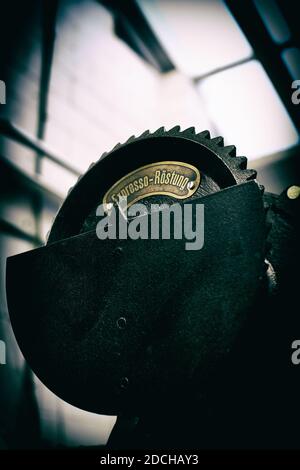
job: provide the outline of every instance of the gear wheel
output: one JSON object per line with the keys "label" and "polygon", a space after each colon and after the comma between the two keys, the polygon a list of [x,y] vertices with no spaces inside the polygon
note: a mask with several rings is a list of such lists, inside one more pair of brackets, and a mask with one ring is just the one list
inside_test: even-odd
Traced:
{"label": "gear wheel", "polygon": [[[196,133],[194,126],[180,132],[180,126],[175,126],[167,132],[163,126],[152,133],[146,131],[137,137],[132,136],[123,144],[118,144],[109,152],[103,154],[97,163],[93,163],[86,174],[78,180],[77,184],[69,190],[68,196],[56,217],[48,239],[49,243],[93,229],[96,223],[95,213],[96,208],[107,189],[120,178],[143,165],[163,160],[177,160],[194,165],[200,171],[202,176],[200,186],[190,199],[201,197],[233,185],[237,185],[256,178],[256,170],[247,169],[247,158],[243,156],[236,156],[236,147],[232,145],[224,146],[223,136],[211,138],[208,130]],[[172,202],[172,198],[164,195],[163,197],[154,197],[146,198],[145,204],[149,198],[152,202]],[[82,194],[86,195],[83,201]]]}
{"label": "gear wheel", "polygon": [[[298,309],[286,307],[298,304],[298,282],[297,271],[299,263],[299,189],[291,188],[279,196],[264,192],[255,179],[256,171],[246,169],[247,158],[236,156],[235,146],[224,146],[222,137],[211,138],[208,131],[196,134],[194,127],[182,131],[178,126],[168,131],[161,128],[152,134],[148,131],[117,146],[90,168],[69,193],[54,222],[47,245],[9,258],[6,278],[7,300],[12,326],[21,351],[35,373],[48,388],[68,403],[91,412],[121,416],[120,424],[109,443],[111,447],[140,448],[213,448],[255,445],[278,448],[279,434],[287,448],[290,442],[286,437],[297,396],[290,397],[291,390],[299,390],[299,380],[290,364],[288,346],[299,327]],[[96,207],[103,201],[117,203],[116,197],[136,182],[136,174],[142,175],[145,170],[150,181],[159,166],[164,182],[153,179],[146,192],[130,192],[133,201],[143,199],[143,204],[164,203],[178,199],[193,200],[192,207],[201,202],[205,211],[205,244],[195,251],[185,250],[184,239],[103,237],[100,241],[94,230]],[[164,181],[168,173],[185,178],[185,187],[176,188],[173,180]],[[272,352],[273,364],[261,358],[268,358],[270,330],[275,347]],[[279,402],[285,404],[276,427],[273,418]]]}
{"label": "gear wheel", "polygon": [[[147,131],[138,137],[131,137],[126,143],[117,145],[88,170],[69,193],[54,222],[47,245],[9,259],[7,267],[7,296],[12,324],[22,351],[34,371],[49,388],[66,401],[89,411],[108,414],[149,412],[149,403],[155,407],[169,404],[172,391],[177,390],[175,396],[185,396],[188,401],[192,393],[201,386],[201,394],[208,391],[201,385],[206,377],[211,377],[227,358],[265,282],[265,216],[262,190],[255,180],[256,172],[246,168],[247,158],[235,156],[235,146],[224,146],[222,137],[211,138],[208,131],[196,134],[194,127],[182,131],[178,126],[168,131],[161,128],[152,134]],[[125,180],[130,186],[132,173],[151,166],[150,174],[157,165],[181,166],[185,184],[194,182],[194,188],[184,193],[161,190],[141,194],[144,204],[167,203],[179,199],[201,201],[205,206],[205,243],[202,248],[192,252],[184,248],[185,239],[135,239],[108,238],[100,241],[95,234],[96,210],[113,188]],[[194,171],[193,177],[186,178],[188,171]],[[23,315],[25,305],[27,316]]]}

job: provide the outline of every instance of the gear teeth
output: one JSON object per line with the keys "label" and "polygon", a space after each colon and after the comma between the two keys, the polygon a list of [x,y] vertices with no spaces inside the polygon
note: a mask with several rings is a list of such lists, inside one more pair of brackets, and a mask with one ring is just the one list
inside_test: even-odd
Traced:
{"label": "gear teeth", "polygon": [[195,128],[193,125],[192,127],[190,127],[184,130],[183,133],[184,134],[189,134],[195,136],[196,133]]}
{"label": "gear teeth", "polygon": [[144,138],[150,135],[150,131],[148,130],[145,131],[137,138],[140,139]]}
{"label": "gear teeth", "polygon": [[268,269],[269,266],[266,260],[267,259],[264,259],[263,264],[263,269],[264,273],[266,273]]}
{"label": "gear teeth", "polygon": [[[196,134],[195,127],[193,126],[181,131],[180,126],[178,125],[172,128],[167,132],[163,126],[152,133],[148,130],[144,131],[139,137],[132,136],[126,141],[124,145],[146,138],[170,136],[181,137],[190,137],[203,145],[207,145],[209,149],[211,149],[219,154],[226,164],[233,172],[235,180],[237,184],[246,181],[252,180],[256,178],[257,172],[251,169],[247,169],[247,158],[245,157],[236,156],[236,147],[233,145],[224,146],[224,141],[222,136],[211,138],[209,130],[202,131]],[[110,152],[103,154],[101,158],[123,146],[119,142]],[[260,188],[263,193],[264,189]]]}
{"label": "gear teeth", "polygon": [[180,131],[180,126],[176,126],[172,128],[168,131],[168,133],[173,134],[179,133]]}
{"label": "gear teeth", "polygon": [[227,145],[229,146],[224,146],[223,150],[223,154],[226,155],[233,157],[237,156],[236,155],[236,147],[233,145]]}
{"label": "gear teeth", "polygon": [[222,146],[224,145],[224,141],[223,137],[219,136],[214,138],[213,139],[212,137],[211,142],[218,146]]}
{"label": "gear teeth", "polygon": [[89,165],[88,170],[88,171],[92,168],[94,167],[95,163],[96,162],[93,162]]}
{"label": "gear teeth", "polygon": [[166,134],[164,133],[166,132],[164,127],[161,127],[157,129],[152,135],[153,136],[158,136]]}
{"label": "gear teeth", "polygon": [[238,163],[238,167],[243,170],[247,168],[247,158],[242,156],[243,157],[238,156],[240,157],[235,157],[235,161],[239,162]]}
{"label": "gear teeth", "polygon": [[197,134],[197,138],[198,137],[206,139],[210,139],[210,132],[207,130],[205,130]]}
{"label": "gear teeth", "polygon": [[127,144],[133,141],[134,139],[135,141],[135,136],[134,135],[130,136],[126,141],[125,144]]}
{"label": "gear teeth", "polygon": [[[245,176],[245,180],[251,180],[256,178],[257,174],[256,170],[250,169],[247,169],[243,170],[243,175]],[[262,186],[263,190],[265,189]]]}
{"label": "gear teeth", "polygon": [[[190,127],[184,130],[181,130],[180,126],[178,125],[173,127],[167,132],[164,127],[160,127],[153,133],[148,130],[145,131],[136,137],[133,135],[127,139],[124,144],[119,143],[113,147],[113,149],[108,152],[104,152],[98,161],[90,165],[88,169],[89,170],[102,159],[107,157],[116,150],[123,147],[123,145],[133,143],[140,140],[158,137],[166,137],[171,136],[177,139],[186,137],[192,141],[197,142],[203,147],[214,154],[214,158],[217,157],[225,165],[232,175],[234,180],[235,184],[240,184],[250,180],[255,180],[257,175],[256,171],[252,169],[247,169],[247,159],[243,156],[236,156],[236,147],[233,145],[224,146],[223,138],[219,136],[211,138],[209,130],[204,130],[196,134],[195,127]],[[262,200],[263,198],[264,187],[255,181],[261,192]],[[52,228],[47,237],[47,242],[51,238]],[[265,208],[265,218],[268,218],[268,208]],[[68,192],[68,196],[72,192],[73,188],[72,186]],[[83,175],[77,179],[78,183]],[[58,215],[58,213],[55,218],[54,223]]]}

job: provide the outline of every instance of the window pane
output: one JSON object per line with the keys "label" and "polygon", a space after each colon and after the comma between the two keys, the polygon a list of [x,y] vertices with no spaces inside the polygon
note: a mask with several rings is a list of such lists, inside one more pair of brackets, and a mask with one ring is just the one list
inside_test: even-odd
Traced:
{"label": "window pane", "polygon": [[140,7],[174,63],[181,71],[189,76],[199,76],[215,69],[246,58],[251,55],[251,47],[229,11],[221,0],[204,0],[200,1],[194,0],[138,0]]}
{"label": "window pane", "polygon": [[78,177],[62,167],[48,159],[44,158],[41,163],[42,173],[39,178],[41,182],[59,195],[63,200],[66,196],[68,191],[77,181]]}
{"label": "window pane", "polygon": [[[45,138],[46,144],[66,162],[81,173],[86,171],[91,162],[98,160],[103,152],[109,151],[119,142],[124,142],[132,135],[138,135],[148,129],[153,131],[162,126],[169,128],[178,125],[185,127],[196,125],[200,129],[208,126],[198,94],[190,80],[177,71],[162,75],[147,64],[126,45],[114,35],[111,15],[99,4],[93,1],[75,2],[71,9],[67,2],[60,2],[56,37],[50,83]],[[43,157],[42,162],[42,181],[64,197],[69,187],[78,179],[55,163]]]}
{"label": "window pane", "polygon": [[227,70],[204,80],[198,86],[210,113],[220,133],[225,136],[229,143],[235,143],[239,154],[243,154],[250,158],[255,158],[270,154],[287,148],[297,143],[298,139],[298,134],[287,112],[266,73],[258,61],[250,61],[249,63]]}

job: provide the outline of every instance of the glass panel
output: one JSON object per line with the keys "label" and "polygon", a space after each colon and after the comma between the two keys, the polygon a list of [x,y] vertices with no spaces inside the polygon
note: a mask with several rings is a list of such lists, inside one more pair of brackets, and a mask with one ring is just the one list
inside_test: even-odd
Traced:
{"label": "glass panel", "polygon": [[215,69],[241,60],[251,56],[252,51],[249,44],[238,25],[225,5],[221,0],[204,0],[200,1],[194,0],[138,0],[140,7],[172,60],[179,70],[191,77],[200,76]]}
{"label": "glass panel", "polygon": [[51,161],[46,158],[42,159],[42,173],[39,179],[45,186],[50,188],[51,190],[55,192],[63,199],[66,197],[68,191],[77,181],[78,177],[63,168],[55,163]]}
{"label": "glass panel", "polygon": [[209,112],[221,135],[225,136],[228,144],[234,143],[237,147],[238,153],[246,155],[250,159],[274,153],[292,146],[298,142],[298,134],[286,110],[265,71],[259,62],[253,60],[246,64],[238,66],[215,75],[200,82],[198,86]]}

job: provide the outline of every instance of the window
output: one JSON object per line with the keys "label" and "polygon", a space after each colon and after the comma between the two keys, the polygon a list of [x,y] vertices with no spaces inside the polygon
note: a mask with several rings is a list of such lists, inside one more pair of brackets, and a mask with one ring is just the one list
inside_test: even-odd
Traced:
{"label": "window", "polygon": [[177,0],[172,1],[166,0],[138,0],[139,4],[151,25],[173,61],[181,72],[191,77],[200,76],[215,69],[237,62],[251,56],[252,52],[251,47],[232,16],[222,1],[218,0],[204,0],[200,1],[188,0],[183,1]]}
{"label": "window", "polygon": [[258,61],[252,60],[246,64],[231,68],[199,82],[198,88],[206,104],[208,111],[220,134],[225,136],[228,144],[234,142],[239,154],[245,155],[250,159],[262,157],[288,148],[298,143],[298,134],[289,116],[265,71]]}

